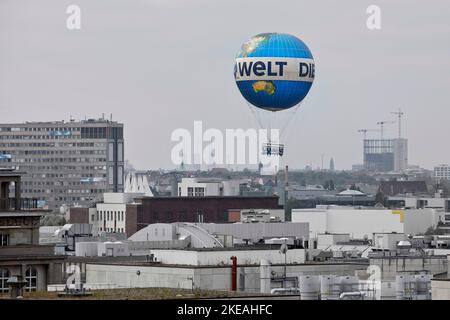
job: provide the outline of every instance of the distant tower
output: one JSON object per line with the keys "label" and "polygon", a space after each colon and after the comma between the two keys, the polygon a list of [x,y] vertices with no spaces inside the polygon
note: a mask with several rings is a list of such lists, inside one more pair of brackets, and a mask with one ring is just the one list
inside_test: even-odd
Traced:
{"label": "distant tower", "polygon": [[334,160],[332,157],[330,160],[329,169],[331,172],[335,171],[335,167]]}

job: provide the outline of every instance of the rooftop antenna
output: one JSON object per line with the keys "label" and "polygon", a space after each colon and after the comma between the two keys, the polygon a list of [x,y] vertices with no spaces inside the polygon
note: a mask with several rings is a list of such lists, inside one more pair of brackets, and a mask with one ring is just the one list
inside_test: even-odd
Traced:
{"label": "rooftop antenna", "polygon": [[404,114],[405,113],[401,111],[401,108],[399,108],[397,112],[392,112],[390,113],[394,114],[398,116],[398,137],[400,140],[401,136],[401,119]]}

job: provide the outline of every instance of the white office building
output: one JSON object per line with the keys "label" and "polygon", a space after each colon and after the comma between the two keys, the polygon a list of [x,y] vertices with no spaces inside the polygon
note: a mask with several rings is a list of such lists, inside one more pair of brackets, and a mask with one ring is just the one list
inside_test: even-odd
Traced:
{"label": "white office building", "polygon": [[89,222],[93,227],[93,235],[97,235],[101,232],[109,232],[126,233],[126,208],[128,204],[134,202],[133,198],[144,194],[134,193],[104,193],[104,202],[97,203],[95,208],[89,208]]}
{"label": "white office building", "polygon": [[211,178],[183,178],[181,182],[178,185],[178,196],[186,197],[190,197],[219,196],[236,196],[240,195],[240,186],[247,183],[247,181],[242,179],[238,180],[223,180]]}
{"label": "white office building", "polygon": [[437,179],[444,179],[449,180],[450,178],[450,166],[447,164],[440,164],[442,165],[435,166],[434,169],[434,177]]}
{"label": "white office building", "polygon": [[413,209],[399,210],[377,209],[362,209],[351,207],[327,206],[318,206],[317,208],[309,209],[292,209],[292,222],[309,222],[310,238],[317,238],[317,234],[328,233],[349,233],[351,238],[366,238],[370,239],[374,233],[389,233],[394,232],[398,233],[413,234],[424,233],[429,227],[436,226],[437,220],[436,209]]}

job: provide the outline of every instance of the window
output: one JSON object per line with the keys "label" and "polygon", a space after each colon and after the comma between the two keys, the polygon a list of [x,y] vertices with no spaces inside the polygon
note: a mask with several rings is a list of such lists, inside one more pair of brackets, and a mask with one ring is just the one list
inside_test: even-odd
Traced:
{"label": "window", "polygon": [[37,272],[36,268],[32,267],[28,267],[26,271],[25,281],[26,281],[25,289],[27,292],[36,291],[37,287]]}
{"label": "window", "polygon": [[9,235],[7,234],[0,234],[0,246],[8,246],[9,244]]}
{"label": "window", "polygon": [[121,221],[124,221],[124,213],[122,210],[121,215]]}
{"label": "window", "polygon": [[192,197],[193,195],[193,188],[192,187],[188,187],[187,189],[187,193],[189,193],[186,195]]}
{"label": "window", "polygon": [[117,161],[122,162],[123,160],[123,143],[120,143],[120,141],[117,145],[118,150],[117,151],[118,155],[117,156]]}
{"label": "window", "polygon": [[120,166],[118,168],[118,183],[119,185],[123,185],[123,168],[124,167]]}
{"label": "window", "polygon": [[9,271],[8,269],[4,268],[0,268],[0,293],[4,293],[9,292],[9,287],[7,283],[8,280],[10,276]]}
{"label": "window", "polygon": [[196,187],[195,190],[195,196],[198,197],[203,197],[205,194],[205,188],[201,187]]}
{"label": "window", "polygon": [[108,150],[108,161],[114,161],[114,145],[113,143],[109,143]]}
{"label": "window", "polygon": [[114,168],[111,166],[109,166],[108,169],[108,182],[110,185],[114,184]]}

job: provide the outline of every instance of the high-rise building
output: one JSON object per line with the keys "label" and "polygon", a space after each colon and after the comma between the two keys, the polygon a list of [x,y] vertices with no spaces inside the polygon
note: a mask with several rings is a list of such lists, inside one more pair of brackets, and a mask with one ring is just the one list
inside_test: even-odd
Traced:
{"label": "high-rise building", "polygon": [[440,164],[442,165],[435,166],[434,169],[434,177],[437,179],[441,179],[450,180],[450,166],[447,164]]}
{"label": "high-rise building", "polygon": [[383,172],[392,171],[394,168],[394,160],[393,143],[391,139],[364,139],[364,169],[371,171],[379,171]]}
{"label": "high-rise building", "polygon": [[363,157],[364,161],[364,169],[370,171],[386,172],[391,171],[401,172],[407,169],[408,159],[408,151],[407,144],[408,140],[403,138],[397,138],[395,139],[364,139]]}
{"label": "high-rise building", "polygon": [[123,192],[124,158],[123,124],[104,119],[92,119],[80,121],[30,122],[11,124],[0,124],[0,158],[7,159],[1,163],[2,167],[15,168],[27,173],[22,177],[21,188],[23,198],[37,199],[38,206],[46,209],[57,210],[62,206],[81,205],[85,206],[101,199],[104,192]]}
{"label": "high-rise building", "polygon": [[407,169],[408,163],[408,140],[403,138],[396,138],[398,139],[393,139],[393,143],[394,163],[394,171],[399,172],[401,172]]}

